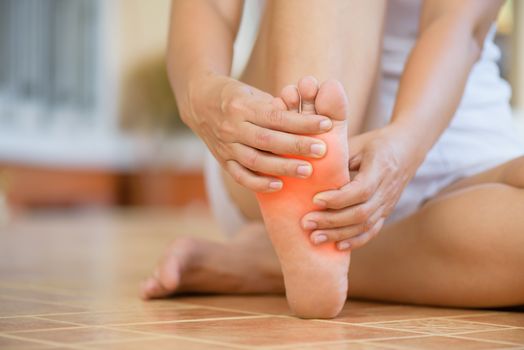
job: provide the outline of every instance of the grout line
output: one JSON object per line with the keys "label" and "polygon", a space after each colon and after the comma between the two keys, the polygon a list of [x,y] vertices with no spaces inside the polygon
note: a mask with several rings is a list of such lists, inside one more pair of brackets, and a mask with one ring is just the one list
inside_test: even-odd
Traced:
{"label": "grout line", "polygon": [[79,325],[75,327],[60,327],[44,329],[40,329],[34,330],[30,329],[14,331],[5,332],[5,334],[17,334],[34,333],[32,332],[39,333],[44,333],[50,331],[58,331],[69,330],[90,329],[97,329],[104,328],[104,326],[102,325]]}
{"label": "grout line", "polygon": [[376,341],[390,340],[401,339],[408,339],[424,337],[428,337],[431,335],[422,335],[418,335],[399,336],[401,337],[394,336],[396,337],[383,337],[360,339],[350,340],[350,339],[330,341],[324,341],[305,343],[300,343],[277,346],[272,346],[271,349],[282,349],[293,348],[299,346],[305,346],[310,345],[317,346],[326,345],[349,344],[365,342]]}
{"label": "grout line", "polygon": [[[207,308],[220,311],[224,311],[242,313],[256,315],[276,316],[281,316],[279,315],[276,315],[258,312],[248,311],[239,310],[213,306],[200,305],[196,304],[188,303],[184,303],[184,304],[197,306],[198,307]],[[281,315],[282,316],[288,316],[286,315]]]}
{"label": "grout line", "polygon": [[[214,345],[219,345],[223,346],[236,347],[242,349],[246,349],[246,346],[217,341],[200,338],[195,338],[186,336],[170,334],[162,333],[158,333],[147,331],[142,331],[131,329],[124,329],[132,333],[141,334],[151,336],[159,337],[168,339],[171,338],[175,338],[179,339],[192,341],[201,342]],[[117,330],[121,331],[123,329],[117,327],[105,326],[100,328],[112,330]]]}
{"label": "grout line", "polygon": [[167,324],[186,323],[190,323],[210,321],[223,321],[252,319],[264,318],[268,316],[260,315],[253,315],[249,316],[245,316],[225,317],[215,317],[209,318],[189,319],[181,320],[159,321],[144,322],[126,323],[113,323],[107,324],[104,326],[123,326],[146,325]]}
{"label": "grout line", "polygon": [[253,346],[238,344],[224,342],[200,338],[196,338],[184,336],[176,335],[171,335],[165,338],[170,339],[177,339],[200,343],[212,345],[217,345],[231,348],[242,349],[251,349],[255,348]]}
{"label": "grout line", "polygon": [[[38,320],[48,321],[67,324],[74,326],[84,326],[84,324],[79,323],[75,322],[58,320],[50,319],[44,317],[34,316],[29,316],[25,318],[32,318]],[[60,327],[63,328],[65,327]],[[36,328],[35,330],[37,330]]]}
{"label": "grout line", "polygon": [[[501,330],[519,328],[512,326],[504,325],[488,323],[476,322],[477,321],[462,320],[454,319],[453,321],[462,323],[466,324],[471,323],[475,325],[482,325],[487,326],[496,327],[496,329],[488,329],[474,330],[462,331],[455,333],[449,333],[452,334],[463,334],[476,332]],[[371,327],[380,328],[392,329],[396,329],[400,330],[402,328],[395,328],[387,327],[387,323],[403,322],[404,320],[399,321],[390,321],[380,322],[366,323],[362,323],[362,325],[366,325]],[[424,319],[407,320],[405,321],[410,321],[429,320],[436,319],[438,320],[442,318],[422,318]],[[442,334],[440,333],[431,333],[434,334]],[[386,326],[383,325],[386,324]]]}
{"label": "grout line", "polygon": [[[36,332],[56,331],[76,329],[99,328],[121,327],[114,330],[128,331],[127,326],[142,326],[162,324],[194,323],[204,321],[222,321],[252,319],[264,318],[266,316],[255,315],[253,316],[242,316],[226,318],[222,317],[182,320],[162,321],[131,323],[120,323],[98,324],[91,324],[93,325],[63,321],[57,321],[59,322],[71,325],[70,327],[59,327],[40,329],[29,329],[4,332],[7,334],[20,334]],[[49,319],[36,317],[32,316],[31,318],[41,319],[50,321]]]}
{"label": "grout line", "polygon": [[144,341],[154,340],[161,339],[169,339],[169,337],[154,335],[145,335],[143,336],[134,338],[126,339],[115,339],[97,340],[82,342],[74,343],[72,344],[76,344],[80,346],[103,345],[104,344],[115,344],[131,342]]}
{"label": "grout line", "polygon": [[480,339],[476,338],[472,338],[466,337],[461,334],[444,334],[443,336],[451,338],[463,339],[468,340],[474,340],[482,342],[497,344],[504,345],[511,345],[513,346],[518,345],[522,346],[522,344],[516,343],[507,342],[503,340]]}
{"label": "grout line", "polygon": [[[29,315],[23,315],[25,314],[20,315],[4,316],[0,316],[0,319],[21,318],[32,317],[36,317],[57,316],[63,316],[72,315],[85,314],[89,314],[93,312],[89,311],[83,311],[81,312],[77,312],[57,313],[48,313]],[[51,320],[53,319],[49,319],[47,320]]]}
{"label": "grout line", "polygon": [[[157,321],[151,321],[128,323],[116,323],[94,324],[88,324],[75,322],[65,321],[56,321],[59,322],[76,326],[77,327],[62,327],[39,329],[34,329],[13,331],[9,333],[20,333],[36,331],[58,330],[62,330],[74,328],[76,329],[83,328],[117,327],[131,326],[146,325],[168,324],[183,323],[188,323],[208,321],[224,321],[235,320],[254,319],[263,318],[267,316],[261,315],[253,315],[251,316],[221,317],[192,319],[179,320]],[[44,317],[30,316],[33,318],[40,319],[48,321],[55,321]]]}
{"label": "grout line", "polygon": [[369,325],[369,327],[380,329],[393,330],[407,332],[412,332],[426,335],[435,336],[455,336],[455,335],[459,336],[467,334],[482,332],[496,331],[514,329],[519,329],[516,327],[507,327],[505,328],[491,329],[462,331],[454,333],[437,333],[429,331],[418,331],[399,328],[383,327],[384,326],[374,325]]}
{"label": "grout line", "polygon": [[[490,344],[515,346],[516,345],[521,345],[523,344],[509,343],[505,342],[488,340],[480,339],[476,339],[464,337],[448,334],[435,334],[431,335],[428,335],[420,337],[412,337],[415,338],[430,338],[428,337],[454,338],[464,340],[476,341],[481,342],[485,342]],[[384,343],[380,342],[380,343],[375,344],[375,341],[379,341],[374,339],[370,340],[365,341],[375,345],[384,346],[388,348],[397,349],[405,349],[406,347],[402,345],[397,344],[399,345]],[[399,339],[408,339],[406,338],[396,338]]]}
{"label": "grout line", "polygon": [[376,329],[391,330],[402,332],[409,332],[421,335],[426,335],[431,334],[426,332],[418,331],[403,329],[388,327],[384,327],[379,325],[371,324],[367,324],[359,323],[361,324],[353,323],[348,323],[339,321],[317,320],[313,320],[311,321],[326,323],[334,323],[342,325],[351,326],[356,326],[372,328]]}
{"label": "grout line", "polygon": [[[398,344],[394,344],[379,342],[376,343],[370,340],[368,344],[385,347],[385,348],[389,349],[404,350],[406,349],[406,347]],[[421,338],[427,338],[432,337],[431,335],[427,335],[427,336],[418,337]]]}
{"label": "grout line", "polygon": [[72,304],[59,303],[61,302],[45,301],[39,300],[32,298],[17,297],[9,295],[1,295],[0,293],[0,298],[13,300],[20,301],[31,302],[54,306],[63,306],[73,308],[84,309],[86,309],[81,307],[75,306],[70,305]]}
{"label": "grout line", "polygon": [[0,336],[7,338],[33,343],[50,346],[57,347],[68,347],[80,350],[89,350],[86,348],[79,344],[69,343],[63,343],[45,340],[26,338],[14,335],[4,333],[0,333]]}
{"label": "grout line", "polygon": [[[388,343],[380,342],[366,341],[360,342],[362,344],[371,345],[385,348],[385,349],[404,350],[407,348],[399,345],[397,345]],[[430,336],[420,336],[422,337],[417,337],[420,338],[426,338]]]}
{"label": "grout line", "polygon": [[0,288],[11,289],[15,289],[28,290],[35,291],[50,292],[71,296],[82,296],[89,297],[89,294],[81,294],[83,293],[78,291],[67,289],[63,289],[59,288],[40,285],[27,284],[13,283],[0,283]]}
{"label": "grout line", "polygon": [[[382,321],[361,322],[357,323],[340,321],[334,320],[319,320],[317,321],[330,322],[337,322],[339,323],[368,325],[390,323],[402,322],[407,321],[415,321],[431,319],[444,319],[453,318],[453,319],[461,317],[468,317],[465,315],[455,315],[453,316],[437,316],[423,317],[415,318],[401,319]],[[494,315],[492,314],[494,313],[483,313],[478,316]],[[457,321],[470,322],[469,320],[468,320],[459,320]],[[470,321],[473,322],[475,321]]]}
{"label": "grout line", "polygon": [[[42,317],[57,316],[80,315],[88,314],[105,313],[132,312],[135,311],[141,311],[143,310],[138,308],[132,307],[134,308],[116,309],[88,309],[85,311],[50,313],[33,314],[25,315],[27,314],[4,316],[0,316],[0,319],[4,319],[24,317]],[[162,307],[160,306],[153,308],[154,310],[158,309],[167,310],[177,309],[181,306],[177,304],[172,306],[166,306]],[[188,306],[186,307],[189,309],[192,307]],[[185,304],[182,309],[186,308]],[[49,318],[49,320],[55,320],[50,318]]]}
{"label": "grout line", "polygon": [[477,321],[463,320],[457,320],[455,321],[474,323],[474,324],[483,325],[488,325],[495,326],[499,327],[503,329],[507,327],[510,328],[523,328],[521,327],[509,325],[506,325],[493,323]]}

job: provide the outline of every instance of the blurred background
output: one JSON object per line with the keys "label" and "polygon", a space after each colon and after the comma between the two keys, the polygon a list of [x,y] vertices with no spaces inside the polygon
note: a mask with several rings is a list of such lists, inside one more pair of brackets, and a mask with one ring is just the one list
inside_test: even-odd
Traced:
{"label": "blurred background", "polygon": [[[47,208],[179,207],[202,206],[206,203],[202,171],[204,146],[180,121],[167,78],[164,61],[170,0],[0,0],[0,222],[6,222],[10,214]],[[516,18],[524,18],[524,2],[508,1],[500,15],[497,41],[504,53],[500,63],[503,74],[512,84],[516,127],[523,131],[524,89],[524,23]],[[234,73],[238,75],[249,53],[257,27],[256,9],[258,0],[246,0],[245,13],[236,45]]]}

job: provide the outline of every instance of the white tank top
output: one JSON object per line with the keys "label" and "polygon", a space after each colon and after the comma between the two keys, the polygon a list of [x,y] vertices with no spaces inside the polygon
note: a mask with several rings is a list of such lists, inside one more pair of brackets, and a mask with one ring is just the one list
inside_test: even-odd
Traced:
{"label": "white tank top", "polygon": [[[384,125],[389,121],[397,92],[399,81],[407,59],[415,43],[418,34],[421,5],[422,1],[418,0],[389,0],[386,14],[380,79],[372,108],[369,114],[366,129],[371,129]],[[481,56],[472,69],[459,108],[451,126],[459,126],[462,122],[456,119],[468,119],[462,115],[473,114],[477,115],[476,121],[480,123],[479,113],[495,107],[500,111],[504,110],[505,118],[510,117],[509,100],[512,93],[508,83],[501,78],[497,62],[500,58],[500,50],[493,42],[496,30],[493,24],[486,38]],[[438,94],[439,90],[433,93]]]}

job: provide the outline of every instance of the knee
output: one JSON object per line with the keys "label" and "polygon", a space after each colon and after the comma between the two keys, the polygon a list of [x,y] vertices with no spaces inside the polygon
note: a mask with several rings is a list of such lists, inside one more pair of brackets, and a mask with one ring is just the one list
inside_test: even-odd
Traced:
{"label": "knee", "polygon": [[515,159],[510,162],[509,166],[506,167],[502,173],[501,176],[500,182],[507,184],[514,187],[520,188],[524,188],[524,156]]}

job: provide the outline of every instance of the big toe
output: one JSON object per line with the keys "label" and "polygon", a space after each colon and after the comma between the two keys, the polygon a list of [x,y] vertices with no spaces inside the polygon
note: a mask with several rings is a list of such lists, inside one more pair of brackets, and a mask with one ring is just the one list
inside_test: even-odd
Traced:
{"label": "big toe", "polygon": [[302,113],[307,114],[316,114],[315,103],[316,98],[319,91],[317,79],[311,76],[307,76],[300,79],[298,83],[298,89],[301,99],[301,107]]}
{"label": "big toe", "polygon": [[180,277],[179,279],[178,263],[175,256],[171,255],[166,257],[160,264],[160,265],[152,276],[146,279],[142,284],[140,288],[140,296],[146,300],[166,297],[174,293],[178,289]]}
{"label": "big toe", "polygon": [[168,291],[164,288],[158,279],[152,276],[143,281],[140,287],[140,297],[145,300],[159,298],[169,295]]}
{"label": "big toe", "polygon": [[339,81],[332,79],[324,82],[320,87],[315,102],[315,107],[318,114],[327,116],[335,120],[343,121],[347,119],[349,105],[344,88]]}

